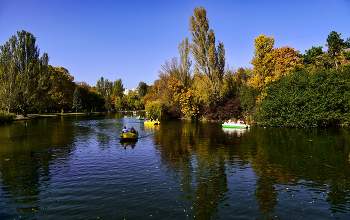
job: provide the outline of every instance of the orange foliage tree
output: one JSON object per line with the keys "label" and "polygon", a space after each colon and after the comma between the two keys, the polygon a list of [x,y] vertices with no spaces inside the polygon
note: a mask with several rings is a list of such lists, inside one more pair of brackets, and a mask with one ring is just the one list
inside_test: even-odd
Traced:
{"label": "orange foliage tree", "polygon": [[301,66],[302,58],[298,57],[299,52],[297,49],[295,52],[294,48],[293,48],[286,46],[287,47],[275,48],[274,51],[274,68],[275,66],[273,77],[273,81],[277,80],[280,76],[285,75],[289,73],[289,71],[293,69],[295,65],[300,66]]}

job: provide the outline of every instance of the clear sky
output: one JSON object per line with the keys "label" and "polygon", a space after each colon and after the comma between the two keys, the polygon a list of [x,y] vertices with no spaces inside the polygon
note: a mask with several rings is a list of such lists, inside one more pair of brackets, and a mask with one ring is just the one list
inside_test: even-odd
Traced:
{"label": "clear sky", "polygon": [[291,46],[302,53],[314,46],[324,46],[329,33],[334,30],[341,34],[342,39],[350,38],[350,0],[211,0],[203,1],[181,0],[162,0],[158,1],[144,0],[80,0],[0,0],[0,45],[4,44],[13,35],[18,31],[24,30],[31,33],[36,37],[41,56],[44,51],[50,56],[49,64],[56,67],[61,67],[67,68],[76,81],[85,81],[91,86],[95,86],[98,79],[102,76],[110,81],[121,78],[125,87],[130,89],[137,86],[140,81],[146,82],[149,86],[157,79],[160,66],[173,57],[179,57],[178,44],[187,37],[190,39],[189,20],[194,8],[202,6],[206,9],[210,27],[215,32],[216,40],[224,43],[226,52],[226,63],[234,68],[245,67],[251,67],[250,62],[254,54],[254,39],[261,34],[275,37],[275,47]]}

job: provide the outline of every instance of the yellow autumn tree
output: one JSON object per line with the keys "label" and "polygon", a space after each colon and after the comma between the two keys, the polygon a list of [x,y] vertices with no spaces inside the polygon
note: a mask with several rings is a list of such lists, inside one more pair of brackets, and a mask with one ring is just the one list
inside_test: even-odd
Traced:
{"label": "yellow autumn tree", "polygon": [[181,111],[185,116],[189,118],[193,118],[197,116],[199,113],[199,104],[197,101],[197,92],[193,90],[188,88],[181,82],[175,78],[172,78],[169,82],[169,89],[172,91],[173,95],[172,99],[174,103],[179,103],[181,107]]}
{"label": "yellow autumn tree", "polygon": [[274,67],[274,52],[273,48],[274,44],[274,37],[265,36],[264,34],[260,34],[254,41],[255,50],[254,51],[254,55],[253,59],[251,63],[254,67],[254,71],[255,73],[251,78],[249,83],[253,87],[260,90],[266,85],[266,81],[264,81],[273,75]]}

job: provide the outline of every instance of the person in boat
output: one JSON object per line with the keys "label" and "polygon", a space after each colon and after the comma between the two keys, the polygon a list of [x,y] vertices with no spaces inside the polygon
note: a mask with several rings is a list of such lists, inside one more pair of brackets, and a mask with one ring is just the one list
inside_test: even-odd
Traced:
{"label": "person in boat", "polygon": [[130,132],[132,133],[136,133],[136,131],[132,126]]}
{"label": "person in boat", "polygon": [[124,126],[124,130],[123,128],[122,133],[126,133],[129,132],[126,128],[126,126]]}
{"label": "person in boat", "polygon": [[156,122],[159,122],[158,119],[159,118],[156,118]]}
{"label": "person in boat", "polygon": [[232,123],[231,119],[229,119],[228,122],[230,125]]}

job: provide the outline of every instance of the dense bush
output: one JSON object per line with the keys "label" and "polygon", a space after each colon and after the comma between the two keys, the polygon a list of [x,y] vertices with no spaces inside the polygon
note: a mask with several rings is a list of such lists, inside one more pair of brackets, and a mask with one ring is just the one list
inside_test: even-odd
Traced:
{"label": "dense bush", "polygon": [[8,121],[12,121],[15,117],[16,119],[16,115],[12,113],[9,113],[5,111],[0,110],[0,123],[6,123]]}
{"label": "dense bush", "polygon": [[312,71],[304,69],[299,69],[288,75],[283,77],[279,80],[268,85],[264,90],[266,96],[259,105],[260,110],[256,117],[261,124],[267,125],[278,126],[282,125],[287,126],[303,127],[308,126],[325,126],[343,124],[348,124],[350,121],[350,69],[345,67],[343,71],[333,69],[329,70],[323,69],[317,69]]}

